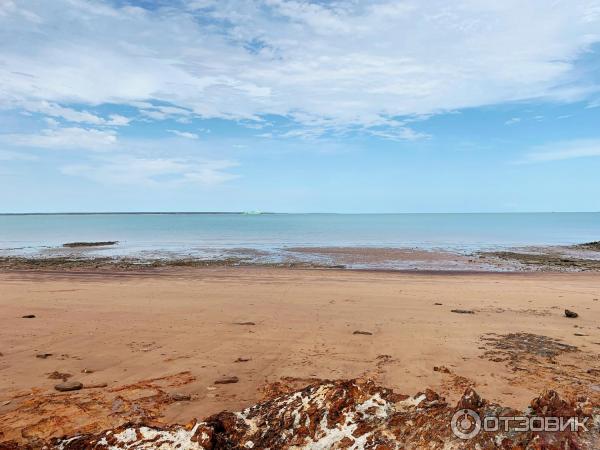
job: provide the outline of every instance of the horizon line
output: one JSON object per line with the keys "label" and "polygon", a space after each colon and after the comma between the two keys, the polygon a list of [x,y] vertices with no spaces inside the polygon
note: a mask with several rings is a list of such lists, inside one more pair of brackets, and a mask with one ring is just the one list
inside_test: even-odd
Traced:
{"label": "horizon line", "polygon": [[0,216],[39,216],[62,215],[328,215],[400,215],[404,214],[408,215],[427,214],[530,214],[595,214],[600,213],[600,211],[502,211],[480,212],[292,212],[250,211],[86,211],[78,212],[10,212],[0,213]]}

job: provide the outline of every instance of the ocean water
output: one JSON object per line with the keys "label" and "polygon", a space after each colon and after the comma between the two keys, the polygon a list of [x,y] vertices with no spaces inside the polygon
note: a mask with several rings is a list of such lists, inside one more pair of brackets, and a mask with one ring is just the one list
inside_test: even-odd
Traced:
{"label": "ocean water", "polygon": [[69,251],[61,248],[63,243],[78,241],[119,241],[117,246],[89,249],[85,251],[92,256],[178,257],[184,256],[201,257],[221,256],[237,249],[251,249],[272,254],[290,247],[380,247],[436,249],[464,252],[528,246],[563,245],[600,240],[600,213],[510,213],[488,214],[204,214],[188,213],[164,214],[134,214],[0,215],[0,255],[46,255]]}

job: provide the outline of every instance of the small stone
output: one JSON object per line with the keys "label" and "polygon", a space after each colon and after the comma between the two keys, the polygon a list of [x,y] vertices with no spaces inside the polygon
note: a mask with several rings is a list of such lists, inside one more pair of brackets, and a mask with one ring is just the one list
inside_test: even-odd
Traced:
{"label": "small stone", "polygon": [[239,382],[239,378],[236,376],[231,376],[227,377],[224,377],[219,379],[214,382],[214,384],[232,384],[237,383]]}
{"label": "small stone", "polygon": [[36,354],[36,358],[45,359],[53,355],[52,353],[39,353],[41,354]]}
{"label": "small stone", "polygon": [[191,399],[191,394],[175,393],[171,395],[171,399],[174,401],[190,401]]}
{"label": "small stone", "polygon": [[455,309],[451,310],[451,312],[459,314],[474,314],[474,311],[472,310],[458,309]]}
{"label": "small stone", "polygon": [[364,331],[360,331],[358,330],[353,332],[354,335],[371,335],[373,334],[372,332]]}
{"label": "small stone", "polygon": [[443,305],[444,304],[438,302],[434,303],[434,305],[439,306]]}
{"label": "small stone", "polygon": [[246,362],[250,361],[250,358],[247,358],[239,357],[233,362],[240,363],[242,362]]}
{"label": "small stone", "polygon": [[30,315],[25,315],[21,317],[23,318],[35,318],[36,316],[32,314],[28,314]]}
{"label": "small stone", "polygon": [[79,390],[83,388],[83,384],[81,382],[73,381],[65,381],[67,382],[60,383],[56,385],[55,384],[55,389],[62,392],[70,391]]}
{"label": "small stone", "polygon": [[443,366],[434,366],[433,369],[434,371],[448,374],[451,373],[449,369],[447,367]]}
{"label": "small stone", "polygon": [[578,316],[578,314],[576,312],[565,309],[564,313],[567,318],[577,318]]}
{"label": "small stone", "polygon": [[237,325],[248,326],[252,326],[257,325],[253,322],[236,322],[233,324]]}
{"label": "small stone", "polygon": [[72,375],[68,373],[63,373],[56,371],[53,372],[48,374],[48,379],[62,380],[65,381],[69,378],[73,376]]}
{"label": "small stone", "polygon": [[90,373],[94,373],[94,371],[90,369],[85,368],[81,370],[81,373],[90,374]]}

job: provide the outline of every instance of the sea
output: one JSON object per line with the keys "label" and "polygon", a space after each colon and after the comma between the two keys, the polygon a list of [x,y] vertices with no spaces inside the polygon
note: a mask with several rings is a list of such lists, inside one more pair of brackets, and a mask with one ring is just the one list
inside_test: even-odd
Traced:
{"label": "sea", "polygon": [[[76,254],[92,257],[100,256],[146,258],[221,258],[243,253],[261,261],[279,261],[292,249],[299,247],[351,247],[438,250],[465,253],[536,246],[568,245],[600,240],[600,213],[572,213],[392,214],[289,214],[267,213],[147,213],[15,214],[0,215],[0,256],[25,256],[32,257]],[[66,249],[63,243],[82,242],[117,241],[116,245],[79,249]]]}

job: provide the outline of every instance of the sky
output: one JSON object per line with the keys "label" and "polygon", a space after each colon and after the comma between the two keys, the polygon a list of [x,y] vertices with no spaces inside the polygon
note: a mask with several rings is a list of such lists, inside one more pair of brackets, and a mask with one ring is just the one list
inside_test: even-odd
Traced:
{"label": "sky", "polygon": [[600,211],[600,0],[509,0],[484,2],[477,0],[337,0],[333,1],[265,0],[0,0],[0,212],[178,211],[373,212],[483,212]]}

